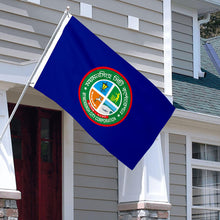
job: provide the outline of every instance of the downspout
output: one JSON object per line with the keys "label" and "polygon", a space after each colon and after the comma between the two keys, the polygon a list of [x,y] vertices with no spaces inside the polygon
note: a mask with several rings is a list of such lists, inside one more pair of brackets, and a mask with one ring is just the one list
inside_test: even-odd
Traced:
{"label": "downspout", "polygon": [[[206,13],[208,14],[205,14],[203,19],[199,20],[198,19],[199,28],[200,30],[200,26],[204,24],[209,22],[210,21],[210,17],[211,17],[210,13]],[[200,67],[199,76],[200,77],[204,78],[205,74],[205,72],[202,72],[201,68]],[[200,55],[201,57],[201,53],[199,53]],[[201,64],[201,61],[200,62]]]}

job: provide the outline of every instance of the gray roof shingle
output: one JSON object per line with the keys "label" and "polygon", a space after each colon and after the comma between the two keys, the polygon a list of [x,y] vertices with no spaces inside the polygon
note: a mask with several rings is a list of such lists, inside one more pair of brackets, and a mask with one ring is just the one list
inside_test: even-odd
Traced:
{"label": "gray roof shingle", "polygon": [[[220,75],[215,68],[204,48],[202,44],[206,41],[202,39],[201,44],[201,62],[203,70],[206,74],[204,78],[195,79],[191,77],[173,73],[173,85],[174,107],[182,109],[212,115],[220,116]],[[218,55],[220,58],[220,36],[212,39],[208,39],[208,42],[212,44]]]}

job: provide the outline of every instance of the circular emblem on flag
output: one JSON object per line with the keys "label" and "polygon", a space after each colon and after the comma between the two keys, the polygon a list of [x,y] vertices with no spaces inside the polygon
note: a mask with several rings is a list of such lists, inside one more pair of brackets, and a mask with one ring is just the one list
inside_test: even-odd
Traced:
{"label": "circular emblem on flag", "polygon": [[125,119],[129,112],[131,107],[132,101],[132,93],[130,85],[126,78],[120,73],[116,70],[108,67],[99,67],[94,69],[93,69],[86,74],[82,80],[79,87],[79,99],[82,107],[85,113],[90,120],[99,125],[108,127],[116,125],[120,123]]}

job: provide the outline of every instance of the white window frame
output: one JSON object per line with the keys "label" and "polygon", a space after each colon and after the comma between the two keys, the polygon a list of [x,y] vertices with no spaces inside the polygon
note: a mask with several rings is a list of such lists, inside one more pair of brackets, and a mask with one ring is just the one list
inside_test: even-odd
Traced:
{"label": "white window frame", "polygon": [[71,219],[74,220],[74,124],[73,119],[68,113],[63,110],[62,111],[62,163],[62,219],[65,220]]}
{"label": "white window frame", "polygon": [[[187,156],[187,203],[187,220],[191,220],[192,218],[192,211],[193,207],[195,209],[199,207],[197,206],[193,206],[192,201],[192,169],[194,168],[207,170],[218,171],[220,172],[220,165],[219,167],[220,162],[206,161],[207,160],[193,159],[192,156],[192,143],[199,143],[213,145],[220,146],[220,144],[218,141],[214,141],[210,139],[207,139],[195,137],[190,138],[192,137],[187,136],[186,142],[187,150],[186,154]],[[200,206],[199,209],[212,210],[219,210],[220,212],[220,208],[218,209],[219,208],[210,209],[210,207]]]}
{"label": "white window frame", "polygon": [[[191,220],[192,190],[192,167],[191,163],[192,159],[192,142],[206,143],[220,146],[219,125],[220,127],[220,117],[216,116],[208,115],[200,113],[190,112],[183,110],[177,109],[169,123],[167,124],[163,130],[164,135],[161,137],[165,140],[163,148],[164,158],[166,177],[168,181],[167,187],[167,191],[170,192],[170,187],[169,178],[170,180],[169,169],[170,162],[169,159],[169,134],[184,135],[186,138],[186,190],[187,190],[186,194],[187,202],[186,200],[187,216],[186,220]],[[170,193],[168,194],[170,197]]]}

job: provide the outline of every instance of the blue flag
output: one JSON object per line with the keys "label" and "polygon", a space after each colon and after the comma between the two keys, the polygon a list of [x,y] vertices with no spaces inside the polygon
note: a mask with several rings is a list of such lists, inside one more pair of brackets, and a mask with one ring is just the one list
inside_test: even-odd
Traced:
{"label": "blue flag", "polygon": [[146,78],[96,36],[75,18],[71,16],[67,16],[46,55],[36,73],[33,80],[34,84],[33,87],[41,92],[61,106],[67,112],[98,142],[123,163],[131,169],[133,169],[142,157],[151,146],[158,135],[171,116],[174,110],[173,106],[163,94]]}

